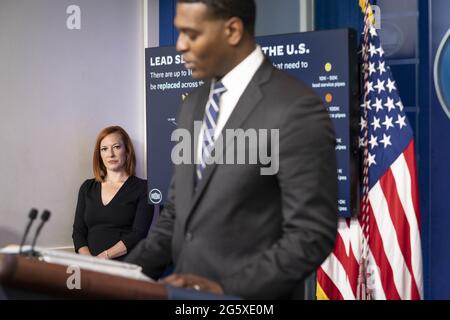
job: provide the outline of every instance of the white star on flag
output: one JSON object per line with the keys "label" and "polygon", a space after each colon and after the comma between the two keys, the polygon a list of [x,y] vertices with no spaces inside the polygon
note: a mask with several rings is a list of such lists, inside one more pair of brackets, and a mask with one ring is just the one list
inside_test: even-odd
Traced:
{"label": "white star on flag", "polygon": [[361,116],[360,126],[362,129],[367,127],[367,121],[362,117]]}
{"label": "white star on flag", "polygon": [[374,133],[377,129],[377,128],[381,129],[380,121],[381,119],[376,118],[378,117],[374,117],[374,121],[370,124],[373,126]]}
{"label": "white star on flag", "polygon": [[375,56],[377,53],[377,49],[376,51],[375,45],[374,47],[371,43],[369,50],[370,55],[372,58],[374,54]]}
{"label": "white star on flag", "polygon": [[386,72],[385,66],[385,62],[383,61],[382,63],[380,60],[378,70],[379,70],[380,76],[384,73]]}
{"label": "white star on flag", "polygon": [[365,107],[369,107],[369,101],[366,101],[366,102],[360,105],[360,107],[364,109]]}
{"label": "white star on flag", "polygon": [[383,143],[384,145],[385,150],[389,145],[392,145],[391,140],[390,142],[391,136],[387,136],[386,134],[383,134],[383,139],[379,141],[381,142],[379,143]]}
{"label": "white star on flag", "polygon": [[[391,117],[386,116],[385,119],[385,120],[382,124],[386,127],[386,131],[388,131],[390,127],[394,128],[394,125],[392,124],[393,118]],[[364,120],[363,118],[362,120]]]}
{"label": "white star on flag", "polygon": [[369,76],[376,72],[375,63],[370,63],[369,66]]}
{"label": "white star on flag", "polygon": [[400,129],[402,129],[402,128],[407,126],[406,123],[406,116],[401,117],[403,116],[398,115],[398,119],[395,123],[399,125]]}
{"label": "white star on flag", "polygon": [[396,90],[395,83],[395,81],[393,81],[389,78],[388,77],[388,82],[386,86],[389,90],[389,94],[390,93],[394,90]]}
{"label": "white star on flag", "polygon": [[364,138],[360,137],[359,138],[359,147],[361,148],[365,146]]}
{"label": "white star on flag", "polygon": [[382,47],[380,46],[377,50],[379,53],[380,57],[383,57],[384,55],[384,51]]}
{"label": "white star on flag", "polygon": [[378,146],[377,137],[372,135],[371,136],[371,140],[370,138],[369,144],[371,145],[371,149],[372,149],[377,146]]}
{"label": "white star on flag", "polygon": [[388,108],[388,112],[391,112],[391,110],[395,110],[394,99],[393,99],[389,97],[388,98],[386,105],[385,103],[384,106]]}
{"label": "white star on flag", "polygon": [[374,92],[373,86],[373,82],[368,82],[368,88],[367,86],[368,93],[373,92]]}
{"label": "white star on flag", "polygon": [[376,98],[376,100],[374,104],[372,106],[376,108],[376,112],[378,112],[382,110],[383,110],[382,101],[382,99]]}
{"label": "white star on flag", "polygon": [[379,94],[383,91],[385,91],[385,89],[384,85],[385,81],[381,81],[380,79],[377,79],[377,85],[374,86],[374,89],[375,87],[378,91],[378,95]]}
{"label": "white star on flag", "polygon": [[372,37],[378,36],[377,35],[376,28],[373,26],[371,26],[369,30],[371,35],[372,35]]}
{"label": "white star on flag", "polygon": [[373,155],[369,153],[368,157],[369,167],[372,165],[376,165],[377,164],[375,160],[376,155],[374,153]]}

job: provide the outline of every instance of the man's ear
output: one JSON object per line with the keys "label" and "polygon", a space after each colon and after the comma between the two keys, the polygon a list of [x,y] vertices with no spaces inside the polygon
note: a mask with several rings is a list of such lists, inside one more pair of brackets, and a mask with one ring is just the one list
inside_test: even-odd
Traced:
{"label": "man's ear", "polygon": [[244,25],[241,19],[237,17],[232,17],[226,21],[225,26],[226,37],[229,45],[234,46],[238,45],[242,39],[245,31],[244,26]]}

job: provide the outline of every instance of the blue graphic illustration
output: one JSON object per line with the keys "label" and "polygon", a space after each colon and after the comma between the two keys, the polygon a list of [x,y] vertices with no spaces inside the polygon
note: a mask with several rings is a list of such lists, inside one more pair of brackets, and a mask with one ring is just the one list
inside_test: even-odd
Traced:
{"label": "blue graphic illustration", "polygon": [[435,61],[434,66],[434,79],[436,91],[439,101],[446,114],[450,119],[450,29],[449,29],[443,39],[441,43],[437,52]]}

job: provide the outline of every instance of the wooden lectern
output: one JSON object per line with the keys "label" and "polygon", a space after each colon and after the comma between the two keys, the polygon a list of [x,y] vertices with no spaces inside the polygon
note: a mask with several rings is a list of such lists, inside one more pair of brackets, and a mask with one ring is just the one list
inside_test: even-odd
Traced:
{"label": "wooden lectern", "polygon": [[26,299],[28,294],[35,297],[40,297],[70,299],[151,299],[164,300],[168,299],[168,295],[166,286],[156,283],[141,280],[137,280],[89,270],[80,269],[80,277],[81,289],[69,289],[67,283],[68,279],[72,274],[67,272],[67,266],[45,262],[33,257],[28,257],[16,254],[0,254],[0,288],[3,287],[5,292],[12,290],[16,292],[20,291],[23,297],[18,297]]}

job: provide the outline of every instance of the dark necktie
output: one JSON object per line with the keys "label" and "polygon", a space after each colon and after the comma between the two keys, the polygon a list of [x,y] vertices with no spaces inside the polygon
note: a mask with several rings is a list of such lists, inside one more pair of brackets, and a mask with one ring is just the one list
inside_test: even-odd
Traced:
{"label": "dark necktie", "polygon": [[201,156],[200,162],[197,166],[196,174],[197,182],[201,180],[203,176],[203,172],[206,167],[206,159],[211,156],[211,153],[214,147],[214,133],[217,125],[217,121],[220,109],[219,107],[219,103],[221,95],[227,90],[220,81],[219,81],[214,84],[206,107],[204,116],[202,129],[203,135],[202,143]]}

